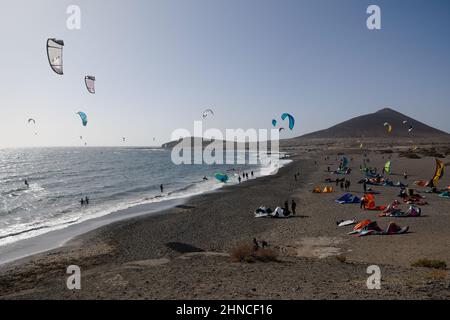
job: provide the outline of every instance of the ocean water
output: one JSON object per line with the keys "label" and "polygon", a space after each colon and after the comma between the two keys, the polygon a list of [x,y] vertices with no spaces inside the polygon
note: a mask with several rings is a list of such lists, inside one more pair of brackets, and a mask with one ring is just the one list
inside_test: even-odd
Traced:
{"label": "ocean water", "polygon": [[[255,173],[255,177],[272,174],[282,163],[268,166],[252,165],[176,165],[171,162],[171,150],[143,148],[31,148],[27,149],[0,149],[0,246],[2,246],[43,234],[138,205],[160,202],[188,197],[221,188],[224,184],[215,180],[214,175],[217,171],[227,173],[231,178],[228,184],[237,183],[237,174],[243,171]],[[80,199],[89,196],[90,204],[81,206]],[[164,184],[164,193],[160,192],[160,184]],[[25,179],[29,182],[29,188],[24,183]],[[203,181],[205,175],[209,180]]]}

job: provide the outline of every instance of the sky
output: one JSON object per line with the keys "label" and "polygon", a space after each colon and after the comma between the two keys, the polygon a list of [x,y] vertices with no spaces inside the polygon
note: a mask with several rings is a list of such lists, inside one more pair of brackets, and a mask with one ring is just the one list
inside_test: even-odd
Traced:
{"label": "sky", "polygon": [[[350,118],[389,107],[442,130],[450,131],[448,112],[450,105],[450,2],[445,0],[399,0],[393,1],[337,0],[104,0],[68,1],[62,0],[10,1],[0,0],[0,34],[3,42],[0,58],[0,106],[3,116],[0,132],[0,147],[49,146],[78,146],[86,142],[91,146],[152,146],[167,142],[175,129],[185,128],[193,132],[194,121],[202,120],[202,112],[209,107],[216,113],[204,121],[205,128],[231,129],[252,128],[270,129],[272,119],[278,119],[286,111],[296,118],[296,128],[282,132],[283,139],[326,128]],[[57,75],[49,67],[45,47],[47,38],[64,39],[64,76]],[[381,7],[381,30],[369,30],[366,25],[368,6],[373,4]],[[81,30],[69,30],[65,24],[69,16],[66,12],[68,5],[78,5],[81,10]],[[96,95],[88,94],[84,84],[84,75],[96,75]],[[77,111],[84,111],[89,117],[88,127],[82,127]],[[36,128],[26,122],[29,117],[36,119]]]}

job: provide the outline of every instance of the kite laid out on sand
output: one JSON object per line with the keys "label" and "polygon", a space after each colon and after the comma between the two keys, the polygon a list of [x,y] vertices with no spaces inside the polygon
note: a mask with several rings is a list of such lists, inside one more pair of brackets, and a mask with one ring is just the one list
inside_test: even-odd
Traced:
{"label": "kite laid out on sand", "polygon": [[95,94],[95,82],[96,78],[93,76],[85,76],[85,84],[87,89],[89,93],[94,94]]}
{"label": "kite laid out on sand", "polygon": [[47,55],[50,66],[54,72],[60,75],[63,75],[63,52],[64,42],[63,40],[59,40],[52,38],[51,38],[47,40]]}
{"label": "kite laid out on sand", "polygon": [[87,126],[88,121],[87,116],[85,113],[80,111],[80,112],[75,113],[78,114],[80,117],[82,121],[82,125],[85,126]]}
{"label": "kite laid out on sand", "polygon": [[214,113],[212,109],[207,109],[203,112],[202,116],[204,120],[206,118],[210,115],[214,115]]}

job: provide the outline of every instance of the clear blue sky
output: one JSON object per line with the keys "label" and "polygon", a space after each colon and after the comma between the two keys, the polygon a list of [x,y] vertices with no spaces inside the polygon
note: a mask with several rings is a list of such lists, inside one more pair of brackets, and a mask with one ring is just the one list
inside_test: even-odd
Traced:
{"label": "clear blue sky", "polygon": [[[138,1],[94,0],[78,1],[46,0],[32,1],[2,1],[0,13],[0,31],[2,42],[0,65],[0,103],[3,119],[0,129],[0,147],[80,145],[79,135],[83,135],[90,145],[122,145],[121,136],[127,136],[127,145],[154,145],[166,142],[175,128],[192,129],[194,120],[200,120],[202,111],[207,108],[215,109],[215,117],[207,121],[207,127],[228,128],[270,128],[272,119],[287,111],[296,117],[297,125],[293,132],[284,132],[284,138],[328,127],[351,117],[375,111],[388,106],[440,129],[450,131],[448,112],[450,105],[450,0],[413,1],[317,0],[146,0]],[[48,65],[44,43],[49,36],[64,40],[64,77],[53,74]],[[371,4],[380,5],[382,12],[382,30],[372,32],[366,28],[366,8]],[[80,5],[82,12],[82,28],[78,32],[66,29],[66,7],[71,4]],[[83,80],[88,73],[97,76],[97,95],[88,95]],[[75,113],[81,110],[88,114],[91,123],[84,129]],[[27,124],[28,117],[36,118],[38,137]]]}

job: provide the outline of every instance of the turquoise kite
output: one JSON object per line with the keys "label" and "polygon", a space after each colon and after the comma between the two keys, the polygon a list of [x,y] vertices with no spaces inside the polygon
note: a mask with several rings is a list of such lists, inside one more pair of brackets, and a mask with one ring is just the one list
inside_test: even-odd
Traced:
{"label": "turquoise kite", "polygon": [[273,127],[276,127],[277,123],[278,122],[274,119],[273,118],[272,123]]}
{"label": "turquoise kite", "polygon": [[344,168],[348,168],[349,162],[348,158],[344,156],[341,161],[342,161],[342,167]]}
{"label": "turquoise kite", "polygon": [[292,130],[293,130],[293,129],[295,125],[295,120],[293,116],[287,113],[285,113],[281,116],[282,120],[285,120],[287,117],[289,120],[289,129]]}
{"label": "turquoise kite", "polygon": [[80,111],[81,112],[77,112],[77,113],[80,117],[82,121],[83,126],[87,126],[88,121],[87,116],[85,113]]}
{"label": "turquoise kite", "polygon": [[229,179],[228,175],[220,173],[216,173],[215,176],[215,178],[219,181],[223,183],[226,183]]}

